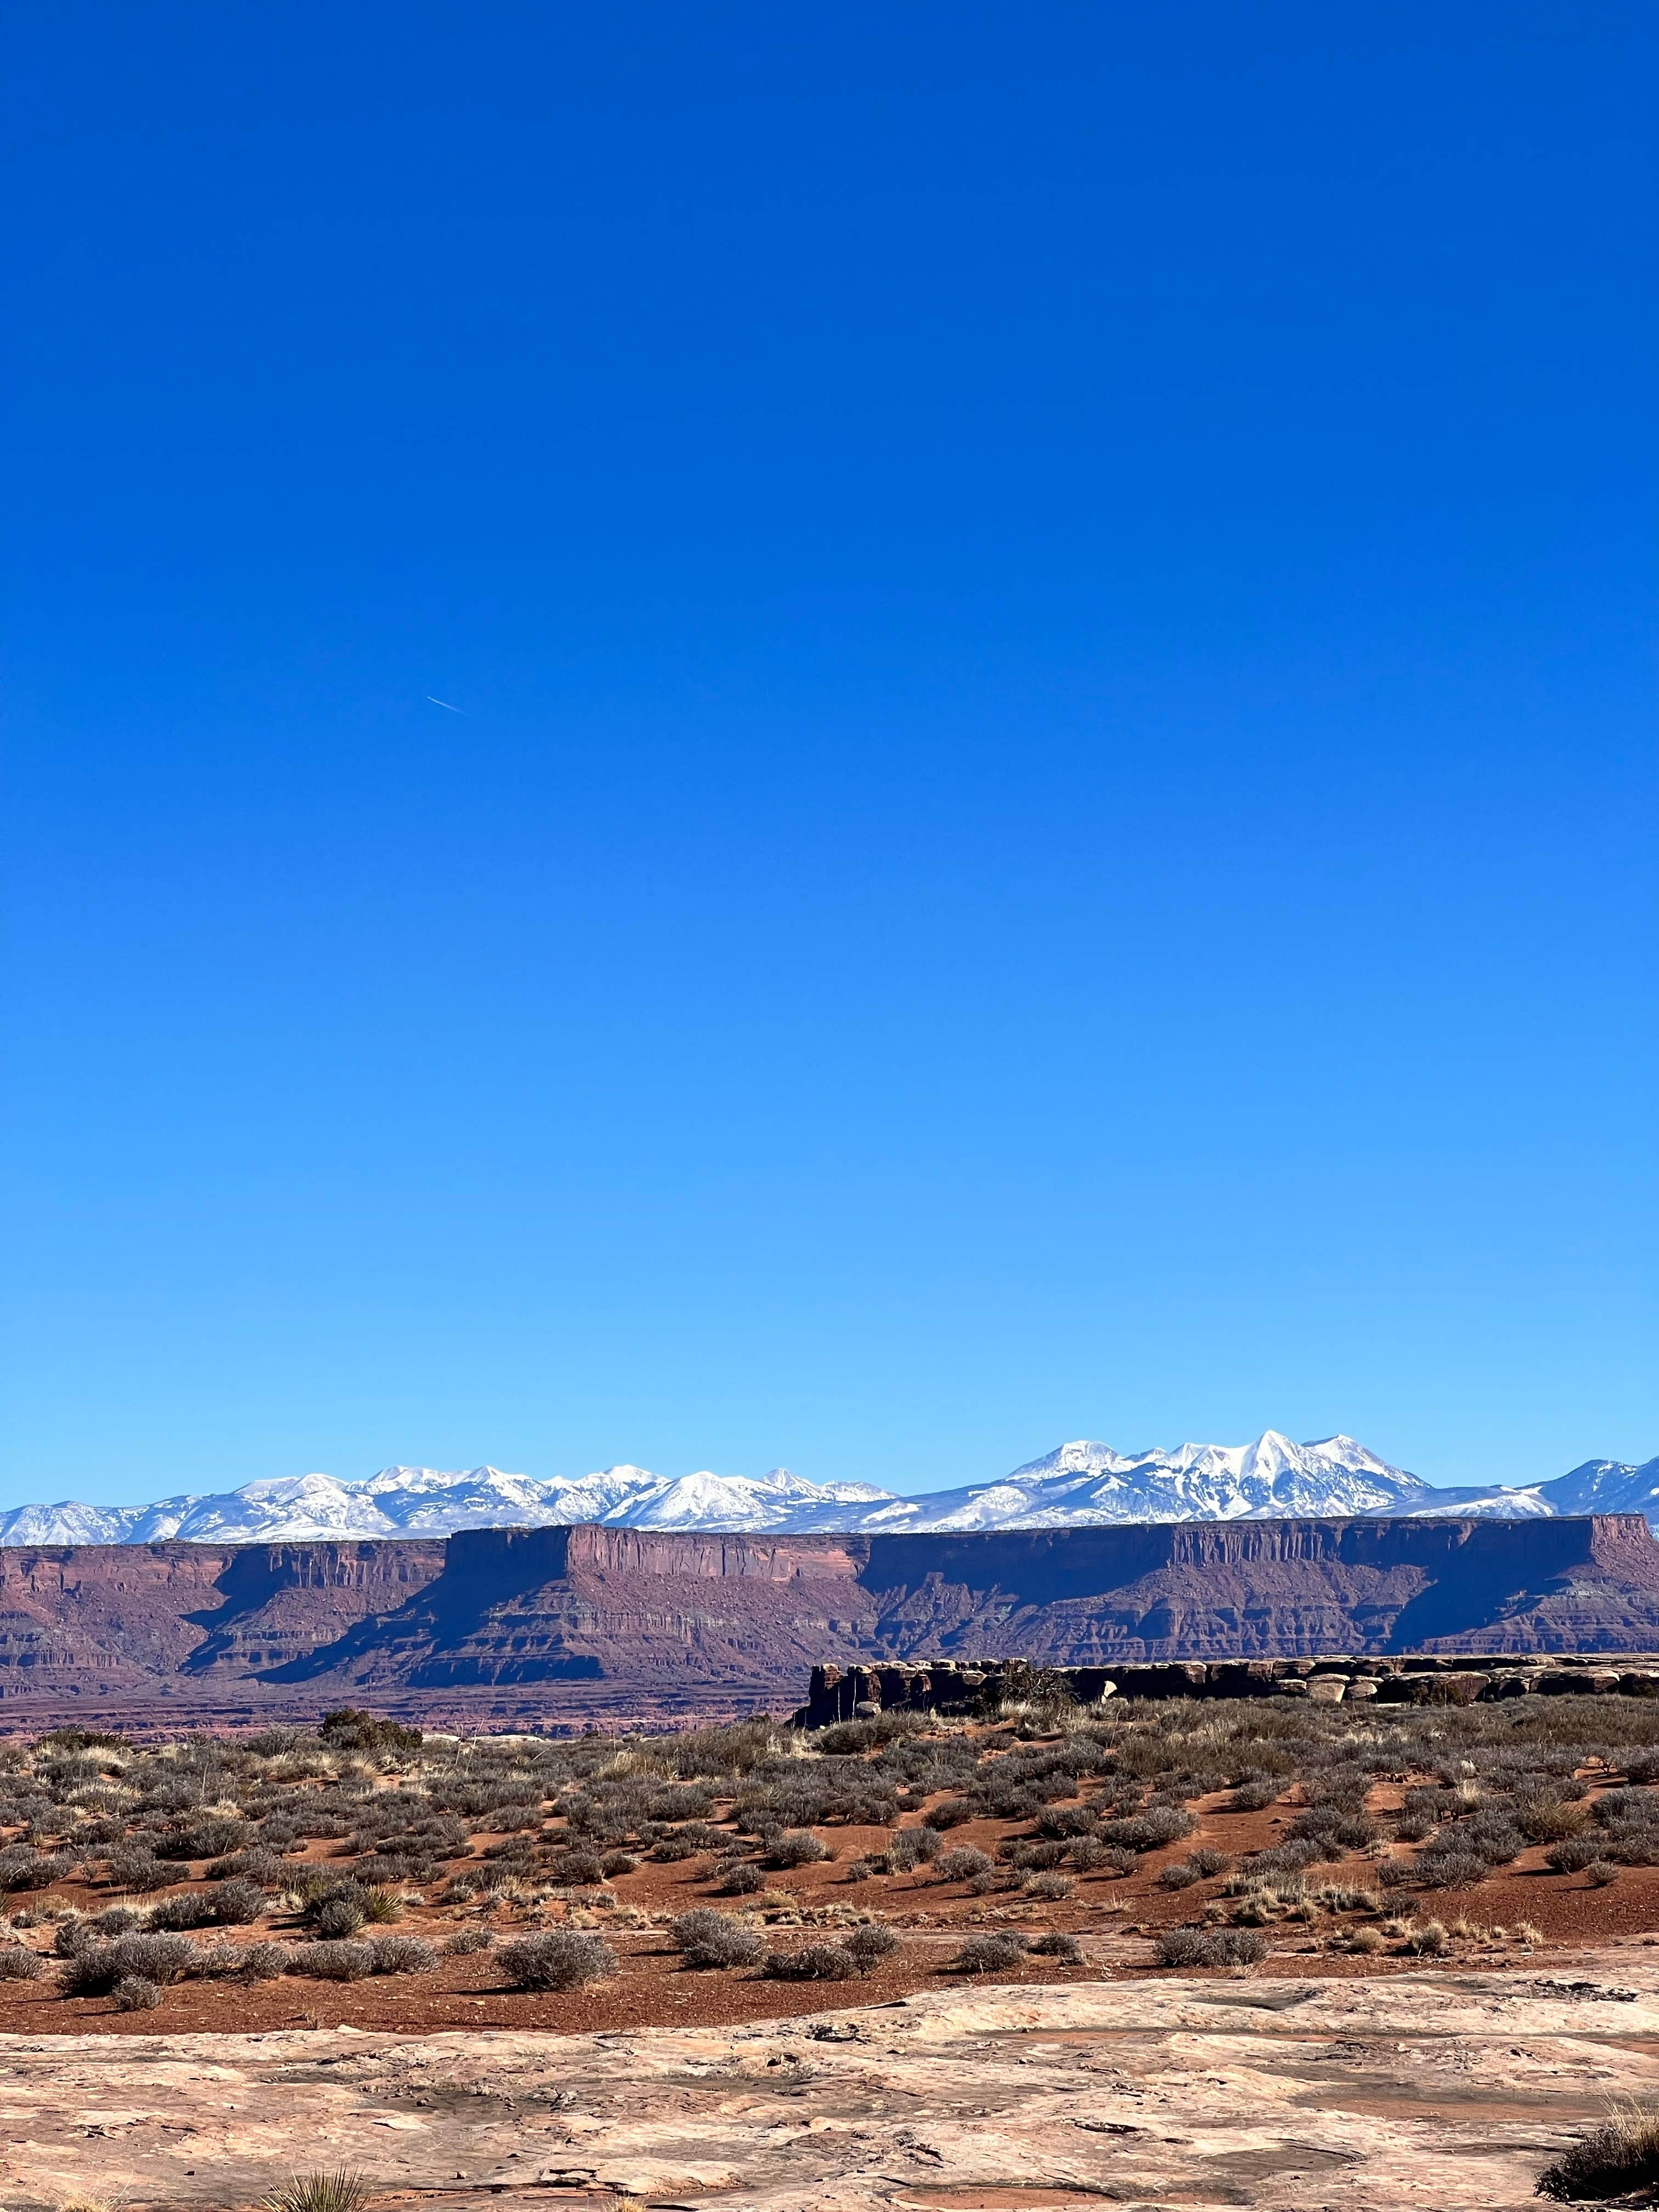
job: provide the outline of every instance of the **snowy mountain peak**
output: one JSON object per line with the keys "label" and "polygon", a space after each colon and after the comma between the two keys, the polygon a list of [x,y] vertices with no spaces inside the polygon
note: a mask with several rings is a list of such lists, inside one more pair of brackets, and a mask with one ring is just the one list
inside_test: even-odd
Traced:
{"label": "snowy mountain peak", "polygon": [[221,1543],[443,1536],[464,1529],[583,1522],[679,1530],[830,1532],[1083,1527],[1129,1522],[1280,1517],[1467,1513],[1516,1517],[1590,1512],[1642,1512],[1659,1525],[1659,1458],[1642,1464],[1590,1460],[1557,1480],[1516,1489],[1436,1490],[1344,1434],[1300,1444],[1271,1429],[1249,1444],[1187,1443],[1124,1454],[1091,1439],[1070,1440],[997,1481],[916,1497],[856,1482],[811,1483],[780,1467],[760,1477],[721,1475],[706,1468],[674,1479],[624,1462],[585,1475],[538,1479],[483,1464],[462,1472],[393,1464],[356,1483],[319,1473],[257,1480],[224,1494],[182,1494],[140,1507],[100,1508],[70,1501],[0,1512],[0,1547],[154,1542],[167,1539]]}

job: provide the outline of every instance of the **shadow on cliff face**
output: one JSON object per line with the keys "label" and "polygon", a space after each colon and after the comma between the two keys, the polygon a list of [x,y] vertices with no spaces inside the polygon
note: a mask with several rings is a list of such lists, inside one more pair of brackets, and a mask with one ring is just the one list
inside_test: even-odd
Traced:
{"label": "shadow on cliff face", "polygon": [[516,1605],[565,1581],[568,1563],[570,1528],[557,1527],[467,1532],[450,1538],[443,1571],[394,1611],[366,1616],[340,1638],[261,1674],[273,1685],[304,1683],[328,1673],[392,1674],[411,1687],[450,1686],[478,1682],[600,1679],[605,1671],[596,1656],[545,1649],[489,1663],[470,1659],[462,1648],[489,1632]]}
{"label": "shadow on cliff face", "polygon": [[222,1602],[181,1616],[206,1632],[181,1664],[179,1673],[197,1676],[219,1672],[256,1673],[338,1643],[344,1623],[386,1615],[445,1571],[447,1547],[442,1539],[390,1543],[373,1540],[325,1545],[312,1543],[241,1547],[233,1550],[215,1583]]}

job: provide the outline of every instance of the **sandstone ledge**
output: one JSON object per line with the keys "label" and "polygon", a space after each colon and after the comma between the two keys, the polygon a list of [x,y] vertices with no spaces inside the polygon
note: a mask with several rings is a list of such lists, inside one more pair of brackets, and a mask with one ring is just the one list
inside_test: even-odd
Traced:
{"label": "sandstone ledge", "polygon": [[240,2212],[295,2167],[356,2166],[377,2185],[376,2212],[407,2204],[453,2212],[506,2190],[515,2205],[718,2206],[724,2212],[873,2211],[1095,2204],[1278,2207],[1279,2212],[1521,2212],[1540,2166],[1615,2096],[1649,2095],[1659,2084],[1659,1957],[1606,1948],[1516,1974],[1424,1973],[1356,1982],[1264,1978],[962,1989],[884,2005],[724,2030],[565,2036],[493,2031],[412,2039],[338,2030],[246,2036],[0,2037],[0,2187],[8,2212],[50,2212],[76,2197],[121,2202],[124,2212]]}

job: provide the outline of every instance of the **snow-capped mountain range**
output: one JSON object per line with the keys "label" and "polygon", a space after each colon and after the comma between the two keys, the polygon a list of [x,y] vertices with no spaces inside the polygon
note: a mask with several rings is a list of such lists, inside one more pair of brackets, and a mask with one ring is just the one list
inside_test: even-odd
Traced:
{"label": "snow-capped mountain range", "polygon": [[0,1511],[0,1547],[149,1542],[167,1539],[221,1543],[444,1535],[465,1528],[584,1522],[669,1529],[880,1532],[1093,1526],[1127,1522],[1336,1516],[1468,1514],[1519,1518],[1601,1512],[1643,1512],[1659,1528],[1659,1458],[1640,1465],[1593,1460],[1553,1481],[1522,1488],[1436,1489],[1342,1435],[1301,1445],[1271,1430],[1244,1446],[1196,1444],[1122,1455],[1097,1442],[1069,1442],[996,1482],[909,1497],[860,1483],[812,1484],[781,1468],[758,1479],[700,1473],[669,1479],[626,1463],[580,1478],[536,1479],[483,1466],[461,1473],[395,1465],[357,1483],[320,1474],[249,1483],[226,1493],[179,1495],[138,1507],[102,1508],[71,1502]]}

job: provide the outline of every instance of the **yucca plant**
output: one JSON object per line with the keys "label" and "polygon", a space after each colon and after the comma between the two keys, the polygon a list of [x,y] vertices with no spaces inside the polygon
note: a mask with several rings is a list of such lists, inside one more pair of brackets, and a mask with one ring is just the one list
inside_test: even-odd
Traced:
{"label": "yucca plant", "polygon": [[263,2200],[266,2212],[360,2212],[372,2194],[368,2183],[362,2176],[343,2168],[331,2173],[320,2170],[307,2174],[295,2174]]}

